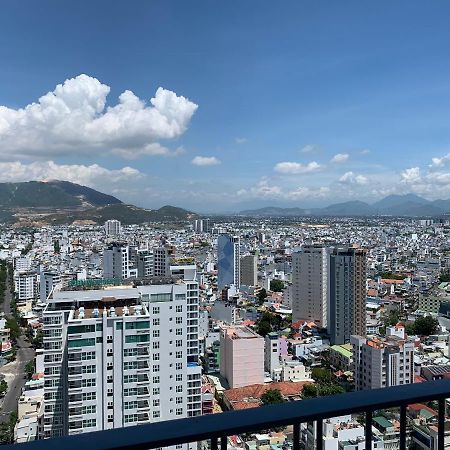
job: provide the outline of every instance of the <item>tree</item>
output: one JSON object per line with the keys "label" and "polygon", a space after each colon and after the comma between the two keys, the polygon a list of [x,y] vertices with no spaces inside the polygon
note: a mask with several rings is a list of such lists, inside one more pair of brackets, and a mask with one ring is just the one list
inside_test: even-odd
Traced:
{"label": "tree", "polygon": [[263,288],[258,292],[257,296],[259,304],[262,304],[266,298],[267,297],[267,293],[265,289]]}
{"label": "tree", "polygon": [[32,377],[35,372],[35,364],[34,360],[31,360],[26,364],[25,369],[24,369],[28,379],[31,380]]}
{"label": "tree", "polygon": [[6,326],[8,329],[9,327],[11,340],[16,341],[21,334],[21,331],[16,319],[13,317],[8,317],[6,321]]}
{"label": "tree", "polygon": [[311,371],[311,375],[314,380],[318,383],[332,383],[334,380],[334,374],[329,370],[325,368],[317,367],[313,367]]}
{"label": "tree", "polygon": [[7,381],[3,380],[1,381],[0,382],[0,396],[3,397],[7,391],[8,387]]}
{"label": "tree", "polygon": [[343,388],[337,384],[329,383],[331,384],[319,384],[307,384],[303,386],[302,394],[302,398],[305,399],[309,398],[322,397],[332,395],[340,394],[345,392],[344,388]]}
{"label": "tree", "polygon": [[270,281],[270,290],[274,292],[280,292],[283,290],[284,286],[284,282],[280,280],[276,279]]}
{"label": "tree", "polygon": [[261,395],[261,401],[263,405],[277,404],[282,403],[285,401],[279,389],[270,389],[266,391]]}
{"label": "tree", "polygon": [[428,336],[437,332],[439,325],[438,320],[430,316],[426,316],[424,317],[420,317],[415,320],[414,324],[414,331],[416,335],[423,336]]}
{"label": "tree", "polygon": [[257,332],[259,335],[264,337],[265,336],[269,333],[271,332],[271,326],[270,322],[264,320],[257,322]]}

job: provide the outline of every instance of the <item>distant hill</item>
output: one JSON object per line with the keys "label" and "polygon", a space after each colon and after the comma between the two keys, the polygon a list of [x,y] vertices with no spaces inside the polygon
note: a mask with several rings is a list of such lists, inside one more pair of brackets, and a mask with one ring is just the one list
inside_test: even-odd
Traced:
{"label": "distant hill", "polygon": [[45,183],[46,184],[60,189],[67,194],[78,198],[83,201],[88,203],[92,205],[101,206],[109,205],[114,204],[118,204],[123,203],[115,197],[98,191],[88,187],[66,181],[53,180]]}
{"label": "distant hill", "polygon": [[390,195],[372,204],[365,203],[359,200],[333,204],[323,208],[305,209],[298,207],[288,208],[268,207],[251,210],[246,210],[238,213],[243,216],[254,217],[278,217],[307,216],[311,215],[318,216],[367,216],[378,215],[416,217],[422,217],[437,216],[450,213],[450,200],[440,200],[430,201],[415,194],[407,194],[403,195]]}
{"label": "distant hill", "polygon": [[124,224],[136,224],[153,221],[183,221],[196,217],[196,214],[178,207],[167,205],[159,209],[151,210],[125,204],[115,197],[85,186],[65,181],[55,180],[47,182],[34,181],[15,183],[0,183],[0,222],[14,222],[24,224],[40,223],[69,224],[75,221],[85,221],[101,223],[109,219],[118,219]]}

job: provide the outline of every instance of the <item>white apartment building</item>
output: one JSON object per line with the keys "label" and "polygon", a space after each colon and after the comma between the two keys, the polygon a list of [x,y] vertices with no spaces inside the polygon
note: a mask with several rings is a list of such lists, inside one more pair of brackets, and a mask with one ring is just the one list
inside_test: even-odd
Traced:
{"label": "white apartment building", "polygon": [[265,340],[264,355],[264,368],[272,377],[275,370],[281,367],[280,360],[280,349],[279,338],[277,333],[271,332],[266,335],[264,339]]}
{"label": "white apartment building", "polygon": [[414,382],[414,343],[398,337],[394,336],[383,338],[367,338],[353,335],[350,340],[353,347],[353,357],[355,388],[357,390],[373,389],[404,384],[409,384]]}
{"label": "white apartment building", "polygon": [[40,301],[45,302],[48,297],[53,289],[61,282],[61,277],[58,272],[48,271],[40,271],[40,281],[39,285],[40,293]]}
{"label": "white apartment building", "polygon": [[257,257],[254,255],[247,255],[240,258],[240,284],[247,286],[257,286]]}
{"label": "white apartment building", "polygon": [[105,231],[106,236],[116,236],[120,235],[121,231],[121,222],[117,220],[107,220],[104,225]]}
{"label": "white apartment building", "polygon": [[34,300],[37,296],[38,292],[38,274],[34,272],[15,272],[14,279],[14,283],[15,293],[18,301],[22,302],[30,300]]}
{"label": "white apartment building", "polygon": [[19,256],[21,257],[16,257],[14,260],[14,270],[19,272],[24,271],[29,271],[31,267],[31,261],[29,257],[25,256]]}
{"label": "white apartment building", "polygon": [[319,327],[327,328],[328,303],[329,299],[328,278],[329,252],[328,248],[322,245],[307,245],[299,252],[293,253],[292,258],[292,301],[293,321],[303,320],[314,321]]}
{"label": "white apartment building", "polygon": [[44,311],[44,361],[45,384],[43,432],[43,438],[81,433],[200,415],[201,411],[201,368],[198,364],[198,287],[196,282],[170,279],[154,284],[145,284],[110,287],[94,290],[54,291]]}
{"label": "white apartment building", "polygon": [[129,278],[130,274],[129,248],[126,243],[113,243],[103,251],[103,278]]}

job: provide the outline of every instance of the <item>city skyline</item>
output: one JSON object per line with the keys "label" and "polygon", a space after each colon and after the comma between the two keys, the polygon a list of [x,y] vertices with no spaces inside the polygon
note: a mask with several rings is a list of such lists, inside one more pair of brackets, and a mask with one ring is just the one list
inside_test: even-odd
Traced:
{"label": "city skyline", "polygon": [[26,1],[30,14],[24,17],[18,4],[5,5],[0,23],[4,43],[2,54],[4,66],[0,73],[0,181],[62,179],[83,184],[113,194],[131,204],[155,208],[168,203],[201,212],[222,212],[269,205],[311,207],[354,199],[372,202],[388,194],[413,192],[431,199],[450,197],[450,148],[448,139],[450,94],[446,53],[450,36],[444,19],[450,7],[446,4],[418,5],[403,2],[393,5],[382,2],[367,9],[354,0],[345,4],[289,2],[281,9],[274,5],[249,2],[234,9],[225,4],[211,6],[204,2],[189,6],[180,2],[136,2],[126,7],[98,2],[87,11],[70,2],[62,7],[48,0],[39,6]]}

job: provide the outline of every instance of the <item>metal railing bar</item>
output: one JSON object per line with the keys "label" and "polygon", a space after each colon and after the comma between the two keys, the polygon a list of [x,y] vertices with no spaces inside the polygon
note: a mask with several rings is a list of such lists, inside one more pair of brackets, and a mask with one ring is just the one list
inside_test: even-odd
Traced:
{"label": "metal railing bar", "polygon": [[212,439],[211,437],[211,450],[218,450],[218,439],[217,437],[213,437]]}
{"label": "metal railing bar", "polygon": [[400,408],[400,450],[406,450],[406,431],[407,411],[407,406],[405,405],[401,405]]}
{"label": "metal railing bar", "polygon": [[438,450],[444,450],[445,442],[445,417],[446,403],[446,399],[444,398],[439,398],[438,401]]}
{"label": "metal railing bar", "polygon": [[316,423],[316,449],[319,450],[323,450],[323,420],[318,420]]}
{"label": "metal railing bar", "polygon": [[365,422],[365,450],[372,450],[372,411],[366,411]]}
{"label": "metal railing bar", "polygon": [[228,445],[227,444],[227,438],[226,436],[222,436],[220,439],[220,449],[223,450],[227,450]]}
{"label": "metal railing bar", "polygon": [[238,411],[234,411],[142,425],[131,428],[121,428],[33,442],[11,446],[3,446],[4,450],[61,450],[78,450],[83,447],[95,450],[143,450],[204,440],[243,433],[249,433],[271,428],[291,425],[295,423],[302,423],[346,415],[429,401],[443,400],[450,395],[450,379],[442,380],[363,391],[354,392],[340,395],[286,403]]}
{"label": "metal railing bar", "polygon": [[300,422],[299,424],[298,422],[293,425],[293,450],[300,450]]}

